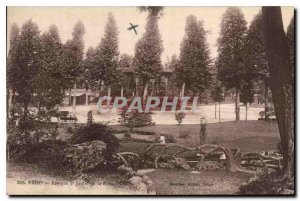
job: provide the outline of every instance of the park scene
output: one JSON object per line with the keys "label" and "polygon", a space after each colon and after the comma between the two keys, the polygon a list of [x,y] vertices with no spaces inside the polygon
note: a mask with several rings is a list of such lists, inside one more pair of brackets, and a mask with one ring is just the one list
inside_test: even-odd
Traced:
{"label": "park scene", "polygon": [[12,195],[295,195],[294,182],[295,168],[294,153],[294,102],[295,64],[294,7],[163,7],[141,6],[137,7],[8,7],[7,16],[7,144],[6,148],[7,180],[7,194]]}

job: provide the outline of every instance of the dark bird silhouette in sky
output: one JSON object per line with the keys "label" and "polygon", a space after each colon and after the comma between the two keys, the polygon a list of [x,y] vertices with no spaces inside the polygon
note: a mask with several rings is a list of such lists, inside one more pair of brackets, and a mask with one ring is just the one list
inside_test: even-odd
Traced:
{"label": "dark bird silhouette in sky", "polygon": [[136,27],[137,29],[138,25],[133,25],[132,23],[128,23],[130,24],[130,27],[128,29],[129,31],[133,29],[136,35],[137,35]]}

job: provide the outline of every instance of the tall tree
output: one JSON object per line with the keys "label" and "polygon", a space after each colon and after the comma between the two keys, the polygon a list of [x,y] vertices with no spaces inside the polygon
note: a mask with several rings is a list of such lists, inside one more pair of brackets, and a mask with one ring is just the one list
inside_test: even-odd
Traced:
{"label": "tall tree", "polygon": [[118,30],[116,21],[112,13],[109,13],[107,23],[106,23],[104,36],[101,40],[101,42],[97,50],[97,61],[99,65],[97,65],[99,69],[100,79],[102,78],[108,89],[108,95],[110,98],[111,94],[111,87],[114,83],[117,76],[117,71],[119,56],[119,49]]}
{"label": "tall tree", "polygon": [[40,65],[37,76],[35,78],[33,84],[35,84],[36,92],[32,102],[38,109],[39,113],[45,113],[45,112],[53,109],[57,104],[61,104],[63,100],[64,96],[64,92],[65,82],[62,72],[62,44],[59,35],[58,29],[55,25],[51,25],[48,31],[44,33],[41,37]]}
{"label": "tall tree", "polygon": [[142,9],[148,11],[148,15],[145,30],[145,32],[142,37],[137,43],[135,47],[135,54],[133,62],[133,66],[137,69],[137,72],[140,78],[144,83],[144,89],[143,98],[145,101],[148,91],[148,83],[150,79],[157,78],[162,69],[161,55],[163,50],[161,35],[160,36],[158,25],[159,14],[162,8],[158,7],[147,7]]}
{"label": "tall tree", "polygon": [[[72,35],[72,39],[67,41],[63,48],[64,70],[65,79],[68,80],[68,84],[69,88],[71,88],[72,84],[74,89],[73,98],[73,112],[77,111],[76,110],[76,85],[78,81],[80,75],[82,75],[83,66],[84,44],[83,37],[85,33],[85,31],[84,24],[79,20],[75,25],[73,29]],[[70,89],[69,91],[70,94]]]}
{"label": "tall tree", "polygon": [[247,81],[243,81],[243,83],[241,85],[241,95],[240,93],[241,102],[245,105],[246,113],[246,119],[247,121],[248,111],[248,104],[249,104],[253,103],[254,99],[254,93],[255,95],[254,86],[254,82],[253,80],[249,80]]}
{"label": "tall tree", "polygon": [[[40,66],[40,55],[41,47],[40,36],[40,32],[36,23],[32,22],[32,20],[27,20],[22,26],[21,30],[21,34],[17,42],[15,47],[11,50],[11,56],[13,51],[16,56],[13,58],[12,56],[10,65],[10,74],[9,79],[10,85],[17,95],[16,102],[21,103],[24,109],[23,116],[27,119],[29,105],[32,101],[33,95],[36,91],[34,87],[33,81],[37,74]],[[17,28],[15,26],[15,32],[17,32]],[[15,33],[13,36],[15,36],[18,38]]]}
{"label": "tall tree", "polygon": [[165,69],[169,70],[173,73],[171,75],[165,78],[165,82],[166,86],[165,91],[165,95],[166,95],[170,94],[169,90],[169,86],[176,87],[180,87],[178,83],[180,83],[179,80],[178,75],[175,73],[176,71],[179,67],[179,63],[180,63],[179,59],[176,54],[174,54],[171,56],[171,60],[166,63],[165,65]]}
{"label": "tall tree", "polygon": [[293,68],[293,77],[294,75],[295,71],[294,67],[295,69],[295,60],[294,56],[295,50],[295,33],[294,35],[295,30],[294,26],[295,22],[294,16],[293,16],[287,29],[287,39],[289,51],[289,56],[291,64]]}
{"label": "tall tree", "polygon": [[14,80],[13,73],[17,67],[17,50],[19,42],[20,36],[20,30],[16,23],[13,23],[10,31],[9,40],[9,45],[10,43],[8,56],[7,75],[7,98],[8,103],[7,104],[9,108],[12,105],[13,101],[13,96],[15,92]]}
{"label": "tall tree", "polygon": [[117,82],[114,84],[119,88],[121,88],[120,94],[122,98],[124,95],[124,87],[127,86],[128,86],[127,90],[128,89],[129,90],[129,86],[131,83],[131,78],[127,76],[125,72],[127,68],[128,69],[131,69],[132,67],[133,57],[127,54],[122,54],[120,57],[120,58],[117,71],[118,71]]}
{"label": "tall tree", "polygon": [[227,9],[222,18],[220,36],[218,40],[218,53],[219,53],[217,62],[218,70],[218,76],[220,80],[225,87],[229,89],[235,88],[236,96],[235,106],[236,116],[236,121],[240,122],[240,92],[242,77],[241,70],[245,63],[244,59],[245,57],[244,44],[247,28],[245,19],[243,14],[239,8],[231,7]]}
{"label": "tall tree", "polygon": [[275,110],[276,117],[279,129],[281,144],[281,148],[283,155],[283,160],[284,170],[282,179],[293,180],[294,178],[294,145],[295,141],[294,132],[294,89],[293,68],[289,56],[287,38],[284,31],[281,11],[281,7],[263,7],[262,9],[266,47],[267,59],[269,66],[270,77],[272,94]]}
{"label": "tall tree", "polygon": [[216,102],[217,103],[219,104],[219,123],[220,121],[220,103],[223,101],[224,101],[223,93],[223,89],[219,81],[217,80],[216,80],[213,85],[212,87],[213,87],[211,92],[211,96],[212,98],[215,102],[215,120],[217,117],[217,106]]}
{"label": "tall tree", "polygon": [[96,67],[96,52],[94,48],[91,47],[87,50],[83,65],[83,71],[82,82],[86,90],[86,105],[88,105],[88,99],[89,101],[88,93],[88,89],[94,89],[94,88],[96,84],[96,79],[92,79],[95,77],[94,70]]}
{"label": "tall tree", "polygon": [[[243,78],[246,80],[242,82],[247,85],[243,87],[246,91],[251,92],[250,87],[258,86],[257,90],[256,90],[258,94],[264,95],[265,109],[265,113],[267,113],[268,107],[267,108],[269,90],[268,83],[269,72],[268,71],[268,64],[266,60],[265,41],[263,30],[263,25],[262,12],[259,12],[254,18],[250,25],[246,38],[245,43],[245,50],[246,52],[245,63],[243,71]],[[265,115],[266,119],[268,117]]]}
{"label": "tall tree", "polygon": [[180,51],[180,60],[179,65],[175,72],[178,76],[180,83],[182,83],[182,96],[184,96],[184,90],[188,89],[192,91],[194,96],[195,95],[201,96],[205,94],[206,90],[209,86],[211,81],[210,65],[211,63],[209,50],[208,45],[206,39],[206,32],[204,29],[203,22],[198,20],[194,15],[191,15],[186,18],[185,35],[181,44]]}

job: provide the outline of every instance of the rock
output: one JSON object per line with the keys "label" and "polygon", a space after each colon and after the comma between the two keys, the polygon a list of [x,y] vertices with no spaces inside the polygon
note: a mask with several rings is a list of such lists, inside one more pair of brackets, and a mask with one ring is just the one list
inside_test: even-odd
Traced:
{"label": "rock", "polygon": [[134,176],[134,171],[131,167],[127,167],[124,165],[122,165],[118,167],[118,171],[122,174],[128,176],[126,177],[130,177]]}
{"label": "rock", "polygon": [[197,171],[192,171],[189,173],[195,174],[199,174],[201,172]]}
{"label": "rock", "polygon": [[174,160],[177,167],[180,167],[187,170],[191,169],[191,168],[188,164],[184,158],[179,157],[175,157]]}
{"label": "rock", "polygon": [[148,176],[144,175],[142,176],[142,181],[145,183],[149,183],[147,182],[151,180]]}
{"label": "rock", "polygon": [[142,178],[138,176],[134,176],[129,179],[130,183],[136,186],[137,185],[140,183],[143,183]]}
{"label": "rock", "polygon": [[141,176],[144,174],[151,172],[152,172],[156,169],[141,169],[142,170],[138,170],[136,173],[136,175]]}
{"label": "rock", "polygon": [[130,172],[134,170],[130,167],[126,167],[125,165],[122,165],[118,167],[118,170],[124,172]]}
{"label": "rock", "polygon": [[294,194],[294,190],[286,189],[284,189],[282,193],[282,194],[286,194],[293,195]]}
{"label": "rock", "polygon": [[165,169],[169,168],[169,164],[164,162],[160,162],[162,163],[158,163],[159,168],[161,168]]}
{"label": "rock", "polygon": [[146,194],[148,192],[148,188],[146,184],[144,183],[137,183],[139,184],[135,185],[136,190],[138,190],[138,191]]}

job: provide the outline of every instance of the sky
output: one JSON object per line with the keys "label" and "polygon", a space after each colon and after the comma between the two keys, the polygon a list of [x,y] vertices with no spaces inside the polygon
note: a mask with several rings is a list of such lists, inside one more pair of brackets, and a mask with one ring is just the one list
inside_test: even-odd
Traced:
{"label": "sky", "polygon": [[[112,12],[115,17],[119,31],[119,49],[121,54],[126,53],[130,55],[134,55],[135,44],[144,32],[147,13],[141,13],[136,7],[8,7],[7,14],[7,27],[8,37],[12,23],[16,23],[20,28],[24,22],[31,19],[38,24],[41,33],[46,32],[51,24],[55,24],[58,28],[61,39],[63,43],[72,37],[73,27],[78,20],[83,21],[86,31],[84,37],[85,47],[85,51],[90,47],[96,47],[100,42],[104,34],[104,29],[107,19],[108,13]],[[217,47],[216,43],[219,36],[221,18],[227,7],[165,7],[163,15],[159,21],[160,32],[162,37],[164,50],[162,56],[162,61],[165,62],[174,54],[179,55],[180,44],[184,36],[184,32],[186,17],[191,14],[195,15],[198,20],[204,21],[204,27],[208,32],[207,39],[210,49],[211,57],[214,58],[217,56]],[[260,11],[261,7],[240,7],[244,15],[247,22],[248,27],[255,16]],[[282,7],[282,13],[284,27],[285,31],[294,13],[294,7]],[[137,35],[132,31],[128,31],[129,23],[137,25]]]}

